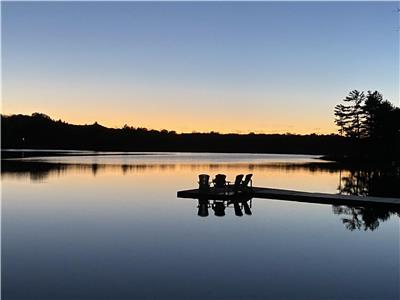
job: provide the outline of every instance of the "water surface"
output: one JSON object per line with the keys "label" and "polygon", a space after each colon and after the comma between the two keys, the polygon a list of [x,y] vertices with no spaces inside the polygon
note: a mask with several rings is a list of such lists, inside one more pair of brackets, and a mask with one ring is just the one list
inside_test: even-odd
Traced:
{"label": "water surface", "polygon": [[259,199],[251,199],[251,215],[236,216],[232,206],[226,208],[224,217],[216,216],[211,206],[207,217],[198,217],[198,201],[191,199],[176,198],[176,191],[196,187],[197,175],[203,173],[213,174],[224,173],[232,180],[236,174],[254,173],[254,185],[309,191],[362,194],[378,193],[382,190],[397,192],[396,187],[382,188],[382,172],[347,170],[309,156],[278,155],[155,153],[143,155],[136,153],[116,153],[112,155],[96,155],[52,156],[3,161],[2,176],[2,299],[399,299],[399,220],[397,211],[364,207],[349,207]]}

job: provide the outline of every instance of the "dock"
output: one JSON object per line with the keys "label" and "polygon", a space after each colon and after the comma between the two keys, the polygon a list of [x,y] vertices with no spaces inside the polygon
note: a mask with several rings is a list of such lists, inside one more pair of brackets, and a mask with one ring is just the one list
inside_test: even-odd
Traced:
{"label": "dock", "polygon": [[297,191],[293,190],[278,189],[257,187],[253,187],[253,188],[243,193],[234,193],[230,191],[222,191],[211,188],[207,191],[201,191],[198,189],[185,190],[177,192],[177,197],[182,198],[202,199],[219,200],[230,200],[248,198],[257,198],[275,200],[280,200],[312,203],[338,205],[347,205],[356,206],[375,205],[396,207],[400,208],[400,198],[375,197],[371,196],[361,196],[321,193]]}

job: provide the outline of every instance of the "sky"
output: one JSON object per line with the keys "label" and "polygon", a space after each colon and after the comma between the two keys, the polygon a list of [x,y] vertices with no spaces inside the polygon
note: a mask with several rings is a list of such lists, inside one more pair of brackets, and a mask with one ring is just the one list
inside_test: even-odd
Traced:
{"label": "sky", "polygon": [[95,122],[111,127],[131,126],[173,130],[180,132],[205,132],[212,131],[242,133],[331,133],[337,130],[333,122],[333,108],[352,90],[378,90],[395,105],[399,105],[399,25],[398,2],[6,2],[2,1],[2,114],[43,112],[54,118],[77,124],[91,124]]}

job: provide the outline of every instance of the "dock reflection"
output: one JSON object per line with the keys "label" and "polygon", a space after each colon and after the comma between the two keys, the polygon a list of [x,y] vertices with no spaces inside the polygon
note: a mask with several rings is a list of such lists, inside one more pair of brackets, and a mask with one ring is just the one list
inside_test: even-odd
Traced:
{"label": "dock reflection", "polygon": [[[400,218],[400,208],[396,207],[374,206],[360,206],[338,205],[332,205],[332,213],[341,217],[341,220],[345,228],[350,231],[375,231],[383,223],[389,220],[391,217]],[[198,199],[197,214],[200,217],[208,217],[213,212],[215,216],[222,217],[232,213],[228,211],[233,208],[233,214],[239,217],[243,217],[243,214],[252,215],[252,198],[243,199],[221,200],[213,200],[204,198],[202,199]]]}
{"label": "dock reflection", "polygon": [[218,217],[222,217],[226,215],[228,210],[233,209],[234,215],[241,217],[245,214],[248,215],[252,215],[252,198],[248,198],[227,200],[214,200],[203,198],[198,200],[198,204],[197,206],[198,210],[197,215],[201,217],[208,217],[210,214],[210,210],[214,211],[214,215]]}

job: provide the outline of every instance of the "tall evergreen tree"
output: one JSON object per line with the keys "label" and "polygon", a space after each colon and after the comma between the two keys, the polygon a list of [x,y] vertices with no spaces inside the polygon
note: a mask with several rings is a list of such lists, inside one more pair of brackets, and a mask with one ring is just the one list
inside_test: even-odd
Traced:
{"label": "tall evergreen tree", "polygon": [[346,126],[344,129],[346,136],[354,138],[359,139],[363,136],[363,127],[364,115],[363,104],[365,100],[365,96],[364,92],[361,92],[357,90],[352,90],[349,94],[344,100],[346,102],[350,104],[347,107],[348,112],[347,113]]}
{"label": "tall evergreen tree", "polygon": [[372,92],[368,90],[365,103],[363,108],[365,117],[364,122],[364,129],[368,138],[376,138],[379,134],[379,127],[382,120],[380,120],[382,117],[382,110],[383,96],[377,91]]}
{"label": "tall evergreen tree", "polygon": [[335,119],[334,121],[335,123],[339,128],[338,132],[339,130],[340,135],[344,135],[348,126],[349,116],[349,107],[342,104],[338,104],[337,106],[336,104],[334,111]]}
{"label": "tall evergreen tree", "polygon": [[335,123],[339,128],[339,133],[357,141],[354,148],[348,150],[349,153],[366,157],[373,157],[381,159],[392,159],[399,160],[400,146],[400,109],[395,107],[388,101],[383,98],[382,94],[377,91],[372,92],[368,91],[366,95],[358,90],[352,90],[344,100],[345,104],[339,104],[335,106],[334,114],[335,116]]}

